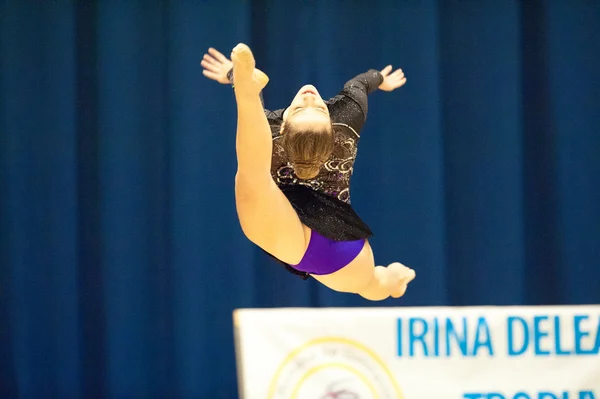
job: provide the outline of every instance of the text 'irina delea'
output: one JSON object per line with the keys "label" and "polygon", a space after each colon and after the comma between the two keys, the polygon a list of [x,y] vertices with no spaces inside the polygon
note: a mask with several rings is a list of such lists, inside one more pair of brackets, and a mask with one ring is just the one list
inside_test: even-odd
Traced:
{"label": "text 'irina delea'", "polygon": [[423,318],[419,317],[401,318],[397,319],[397,356],[402,357],[437,358],[451,357],[504,356],[512,357],[527,356],[598,356],[600,351],[600,315],[588,315],[582,314],[571,316],[533,315],[529,317],[519,316],[509,316],[501,320],[495,319],[491,326],[486,317],[437,317]]}

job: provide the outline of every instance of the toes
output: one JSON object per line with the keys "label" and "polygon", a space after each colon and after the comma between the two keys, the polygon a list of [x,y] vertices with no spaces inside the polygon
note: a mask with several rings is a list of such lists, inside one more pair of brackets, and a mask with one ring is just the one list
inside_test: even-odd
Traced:
{"label": "toes", "polygon": [[393,298],[399,298],[404,295],[407,289],[407,285],[401,285],[399,288],[391,292],[390,296]]}
{"label": "toes", "polygon": [[393,271],[396,276],[398,280],[394,286],[394,288],[390,294],[394,298],[398,298],[404,295],[407,289],[408,284],[416,277],[415,271],[401,264],[401,263],[396,262],[389,265],[388,268]]}
{"label": "toes", "polygon": [[233,49],[231,57],[233,62],[239,65],[249,66],[251,65],[253,69],[255,61],[254,57],[252,52],[248,46],[242,43],[240,43]]}
{"label": "toes", "polygon": [[389,269],[394,272],[397,276],[401,278],[405,278],[410,277],[410,280],[414,279],[415,275],[415,271],[404,265],[400,263],[396,262],[389,264],[388,269]]}
{"label": "toes", "polygon": [[415,277],[407,277],[399,280],[390,294],[393,298],[398,298],[404,295],[407,289],[409,282]]}

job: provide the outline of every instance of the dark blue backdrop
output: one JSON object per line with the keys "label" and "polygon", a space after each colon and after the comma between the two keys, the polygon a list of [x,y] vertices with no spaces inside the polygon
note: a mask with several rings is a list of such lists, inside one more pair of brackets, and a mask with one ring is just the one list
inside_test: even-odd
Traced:
{"label": "dark blue backdrop", "polygon": [[[236,396],[231,314],[233,308],[275,306],[351,306],[571,304],[600,303],[600,3],[596,1],[305,1],[296,3],[279,1],[77,2],[0,0],[0,397],[121,398],[145,397],[232,398]],[[372,241],[378,265],[398,260],[417,269],[417,278],[404,298],[375,304],[299,280],[268,260],[243,237],[236,218],[233,195],[235,110],[231,89],[203,78],[199,62],[209,45],[228,53],[238,41],[251,44],[260,66],[272,79],[264,95],[270,109],[285,106],[300,85],[311,82],[330,97],[353,75],[391,63],[404,69],[409,83],[396,93],[374,93],[353,180],[353,204],[377,235]]]}

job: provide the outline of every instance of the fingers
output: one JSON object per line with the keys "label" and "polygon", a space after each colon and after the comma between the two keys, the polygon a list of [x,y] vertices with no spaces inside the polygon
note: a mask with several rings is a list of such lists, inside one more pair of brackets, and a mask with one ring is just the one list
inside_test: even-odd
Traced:
{"label": "fingers", "polygon": [[403,70],[399,70],[388,76],[388,79],[392,79],[393,81],[398,82],[404,79],[404,72],[401,71]]}
{"label": "fingers", "polygon": [[395,82],[394,83],[394,87],[397,88],[398,88],[402,86],[406,83],[407,79],[405,78],[401,78],[403,79],[400,79]]}
{"label": "fingers", "polygon": [[201,66],[207,70],[217,73],[220,69],[220,66],[212,63],[203,59],[201,62]]}
{"label": "fingers", "polygon": [[223,63],[229,61],[224,55],[217,50],[213,48],[209,48],[208,52],[211,55],[217,60]]}
{"label": "fingers", "polygon": [[203,59],[205,62],[212,64],[216,66],[219,66],[223,64],[224,63],[220,61],[208,54],[204,54]]}
{"label": "fingers", "polygon": [[394,86],[400,87],[402,85],[406,82],[406,79],[404,73],[402,69],[398,69],[392,73],[387,77],[390,81],[394,83]]}
{"label": "fingers", "polygon": [[202,72],[204,76],[205,76],[210,79],[217,81],[219,81],[220,75],[214,72],[207,70],[203,70]]}
{"label": "fingers", "polygon": [[402,69],[398,69],[392,72],[392,65],[388,65],[379,72],[381,73],[384,78],[384,83],[379,87],[383,90],[387,91],[391,91],[396,89],[402,86],[406,83],[406,79],[404,73]]}
{"label": "fingers", "polygon": [[404,74],[402,69],[397,69],[397,70],[393,72],[390,76],[391,77],[396,77],[400,78],[404,77]]}
{"label": "fingers", "polygon": [[402,69],[397,69],[397,70],[387,76],[385,79],[389,82],[390,88],[395,89],[399,88],[405,84],[407,80]]}

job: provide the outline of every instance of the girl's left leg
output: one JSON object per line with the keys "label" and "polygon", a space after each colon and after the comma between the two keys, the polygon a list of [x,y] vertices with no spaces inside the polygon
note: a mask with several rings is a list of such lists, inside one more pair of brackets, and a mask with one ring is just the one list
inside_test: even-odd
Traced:
{"label": "girl's left leg", "polygon": [[386,267],[380,266],[375,266],[373,272],[372,278],[368,285],[357,293],[368,300],[376,301],[383,300],[389,297],[398,298],[405,294],[408,283],[416,277],[415,271],[397,262]]}
{"label": "girl's left leg", "polygon": [[375,266],[373,253],[368,240],[358,256],[347,265],[335,272],[325,275],[312,275],[315,279],[331,289],[341,292],[356,293],[369,300],[376,301],[383,300],[391,296],[395,298],[399,298],[405,293],[408,283],[415,278],[415,271],[399,263],[393,263],[386,267],[382,266]]}

